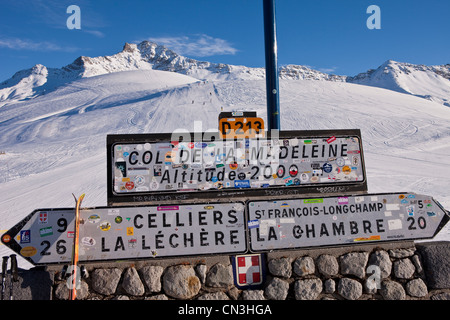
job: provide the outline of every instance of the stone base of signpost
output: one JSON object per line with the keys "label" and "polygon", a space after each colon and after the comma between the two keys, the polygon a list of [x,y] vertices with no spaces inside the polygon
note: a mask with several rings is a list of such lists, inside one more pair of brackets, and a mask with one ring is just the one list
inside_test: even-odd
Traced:
{"label": "stone base of signpost", "polygon": [[[169,300],[173,299],[216,300],[408,300],[450,300],[450,242],[397,242],[391,243],[316,249],[272,252],[266,254],[266,281],[261,287],[253,290],[238,289],[234,283],[230,256],[208,256],[177,259],[148,260],[121,262],[112,262],[86,265],[88,277],[83,279],[78,294],[78,299],[89,300]],[[45,269],[21,270],[19,282],[14,283],[14,300],[53,300],[68,299],[68,290],[65,279],[60,279],[61,266],[52,266]],[[5,294],[9,295],[9,285]]]}

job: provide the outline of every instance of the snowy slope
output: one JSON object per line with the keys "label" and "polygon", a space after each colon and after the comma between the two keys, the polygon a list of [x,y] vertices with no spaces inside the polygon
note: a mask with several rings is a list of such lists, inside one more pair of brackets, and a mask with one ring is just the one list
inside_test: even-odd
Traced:
{"label": "snowy slope", "polygon": [[[68,82],[52,92],[26,101],[6,105],[0,108],[0,151],[4,151],[0,158],[0,230],[8,229],[36,208],[73,206],[72,193],[79,194],[86,192],[85,206],[106,206],[106,135],[110,133],[170,132],[179,127],[194,131],[194,121],[201,121],[201,131],[216,127],[219,111],[254,110],[261,116],[266,117],[265,80],[220,80],[200,81],[192,77],[171,72],[151,70],[139,70],[104,74]],[[408,191],[432,195],[448,209],[450,205],[450,180],[450,108],[421,98],[383,89],[340,82],[322,81],[280,80],[282,130],[303,129],[360,128],[362,132],[370,192],[391,192]],[[437,238],[450,240],[450,233],[447,228]],[[10,253],[6,247],[0,246],[0,255]],[[21,259],[21,267],[31,266]]]}
{"label": "snowy slope", "polygon": [[407,63],[402,63],[389,60],[375,70],[370,70],[366,73],[362,73],[354,77],[348,77],[347,81],[353,83],[378,87],[414,95],[449,106],[450,106],[450,65],[435,66],[415,65]]}

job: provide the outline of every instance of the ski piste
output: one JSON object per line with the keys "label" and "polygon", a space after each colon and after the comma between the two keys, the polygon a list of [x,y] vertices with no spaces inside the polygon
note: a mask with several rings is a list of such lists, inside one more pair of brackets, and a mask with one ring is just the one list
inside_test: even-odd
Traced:
{"label": "ski piste", "polygon": [[[80,214],[80,207],[83,200],[85,196],[84,192],[76,201],[75,216],[74,240],[72,255],[72,270],[70,298],[71,300],[75,300],[77,295],[76,291],[77,281],[77,268],[79,257],[79,236]],[[74,197],[76,199],[75,194]]]}

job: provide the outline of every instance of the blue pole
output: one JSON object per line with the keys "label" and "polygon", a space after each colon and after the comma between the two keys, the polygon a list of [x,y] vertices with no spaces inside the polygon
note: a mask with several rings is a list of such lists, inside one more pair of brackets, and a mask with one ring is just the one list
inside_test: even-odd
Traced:
{"label": "blue pole", "polygon": [[264,26],[265,48],[266,74],[266,85],[267,107],[268,130],[276,129],[280,130],[280,117],[279,94],[278,65],[277,67],[277,52],[276,29],[275,6],[275,0],[263,0],[264,14]]}

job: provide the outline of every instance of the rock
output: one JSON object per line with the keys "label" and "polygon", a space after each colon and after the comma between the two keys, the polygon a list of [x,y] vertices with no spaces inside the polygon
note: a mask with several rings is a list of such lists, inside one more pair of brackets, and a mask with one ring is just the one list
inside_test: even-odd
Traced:
{"label": "rock", "polygon": [[[368,269],[371,265],[376,266],[380,268],[380,273],[381,279],[383,279],[387,278],[391,274],[392,268],[392,263],[390,259],[389,255],[386,251],[380,250],[381,251],[376,251],[371,254],[368,263]],[[366,272],[368,273],[370,272],[368,271]],[[373,271],[369,273],[371,273],[371,275]]]}
{"label": "rock", "polygon": [[268,267],[269,271],[272,275],[281,277],[286,278],[290,278],[292,274],[292,269],[290,261],[288,258],[280,258],[278,259],[273,259],[268,262]]}
{"label": "rock", "polygon": [[177,266],[168,267],[163,277],[163,288],[165,293],[170,296],[174,298],[181,299],[189,299],[197,295],[200,290],[201,286],[200,280],[196,275],[194,270],[191,266],[179,265],[175,265]]}
{"label": "rock", "polygon": [[405,300],[406,296],[405,290],[401,284],[394,281],[388,280],[384,280],[381,284],[381,288],[379,291],[382,296],[385,300]]}
{"label": "rock", "polygon": [[265,294],[268,299],[273,300],[285,300],[287,296],[289,288],[289,286],[288,282],[283,280],[275,277],[270,280],[269,280],[268,284],[265,289]]}
{"label": "rock", "polygon": [[[59,283],[55,290],[55,297],[60,300],[68,300],[70,296],[70,291],[71,291],[67,285],[66,281]],[[76,291],[77,291],[77,295],[76,299],[79,300],[83,300],[87,298],[89,294],[89,288],[88,284],[84,281],[81,281],[79,287]]]}
{"label": "rock", "polygon": [[129,295],[136,296],[140,296],[144,294],[145,292],[145,288],[138,274],[138,273],[134,267],[130,267],[132,268],[129,268],[125,271],[123,280],[122,287]]}
{"label": "rock", "polygon": [[327,279],[324,284],[325,292],[329,294],[331,294],[335,292],[335,281],[331,279]]}
{"label": "rock", "polygon": [[61,282],[63,283],[59,283],[55,290],[55,297],[59,300],[65,300],[69,299],[69,290],[66,284],[66,282]]}
{"label": "rock", "polygon": [[246,290],[242,292],[242,299],[245,300],[266,300],[264,296],[264,291],[262,290]]}
{"label": "rock", "polygon": [[228,296],[223,292],[215,292],[213,293],[207,293],[200,296],[197,300],[230,300]]}
{"label": "rock", "polygon": [[420,262],[420,257],[416,254],[412,256],[411,259],[416,269],[416,271],[421,277],[424,276],[424,272],[421,261]]}
{"label": "rock", "polygon": [[415,271],[415,269],[414,265],[409,258],[403,258],[405,259],[401,259],[394,262],[394,274],[397,278],[402,279],[412,279]]}
{"label": "rock", "polygon": [[92,280],[91,286],[93,290],[101,294],[106,295],[110,295],[115,293],[118,284],[121,277],[122,270],[115,268],[109,269],[97,269],[93,271],[91,276]]}
{"label": "rock", "polygon": [[408,249],[402,248],[398,248],[400,249],[393,249],[389,250],[389,255],[393,258],[398,258],[400,259],[410,257],[413,255],[416,249],[414,248],[406,248]]}
{"label": "rock", "polygon": [[319,278],[316,278],[312,279],[296,280],[294,287],[295,296],[296,300],[313,300],[317,299],[317,298],[322,291],[322,282]]}
{"label": "rock", "polygon": [[406,285],[406,291],[410,296],[415,297],[424,297],[428,294],[428,290],[426,285],[423,280],[419,278],[420,279],[416,279],[409,281]]}
{"label": "rock", "polygon": [[317,258],[316,262],[316,266],[317,266],[319,272],[326,277],[330,277],[335,276],[338,274],[339,270],[339,266],[337,260],[334,256],[328,255],[322,255]]}
{"label": "rock", "polygon": [[161,276],[164,270],[164,268],[160,266],[145,266],[139,270],[139,272],[142,278],[150,293],[160,292],[161,290]]}
{"label": "rock", "polygon": [[159,294],[158,295],[147,297],[143,300],[169,300],[167,296],[164,294]]}
{"label": "rock", "polygon": [[426,274],[428,287],[431,289],[450,289],[450,242],[433,242],[431,243],[426,243],[416,244],[416,246],[421,255],[424,269]]}
{"label": "rock", "polygon": [[233,286],[232,288],[227,291],[227,293],[230,298],[230,299],[234,300],[238,300],[239,298],[239,296],[241,292],[242,291],[237,288]]}
{"label": "rock", "polygon": [[86,299],[89,295],[89,288],[88,284],[84,281],[81,281],[80,286],[81,287],[76,290],[77,291],[77,295],[76,299],[78,300],[82,300]]}
{"label": "rock", "polygon": [[338,293],[343,297],[348,300],[357,300],[362,294],[362,285],[358,281],[348,278],[343,278],[339,280],[338,289]]}
{"label": "rock", "polygon": [[205,283],[206,278],[207,266],[203,264],[200,264],[195,267],[195,270],[201,282],[201,283]]}
{"label": "rock", "polygon": [[223,288],[230,288],[233,284],[233,274],[231,265],[227,266],[219,263],[210,268],[206,278],[206,285],[210,287]]}
{"label": "rock", "polygon": [[128,296],[124,295],[120,295],[116,296],[110,300],[130,300],[130,298]]}
{"label": "rock", "polygon": [[442,292],[444,293],[439,293],[432,296],[431,299],[432,300],[450,300],[450,293],[448,292]]}
{"label": "rock", "polygon": [[301,257],[295,260],[294,265],[294,273],[299,276],[303,276],[310,275],[315,273],[315,266],[314,261],[311,257],[305,256],[306,257]]}
{"label": "rock", "polygon": [[371,278],[366,279],[364,283],[364,292],[368,294],[374,294],[378,291],[377,290],[381,288],[381,282],[377,282],[377,280],[373,277],[369,277]]}
{"label": "rock", "polygon": [[368,252],[353,252],[351,253],[345,254],[340,257],[340,262],[341,274],[346,275],[353,275],[361,279],[365,278],[365,269],[368,259]]}

